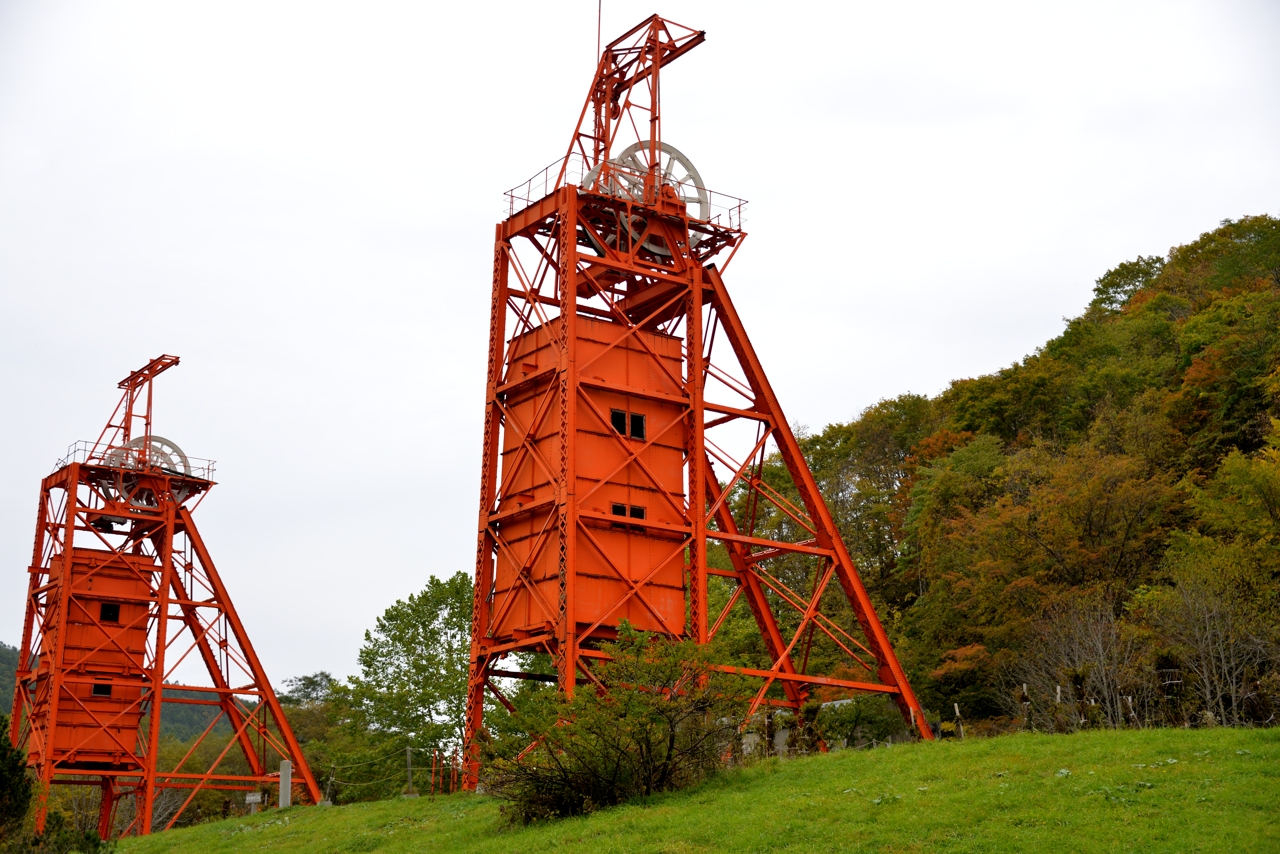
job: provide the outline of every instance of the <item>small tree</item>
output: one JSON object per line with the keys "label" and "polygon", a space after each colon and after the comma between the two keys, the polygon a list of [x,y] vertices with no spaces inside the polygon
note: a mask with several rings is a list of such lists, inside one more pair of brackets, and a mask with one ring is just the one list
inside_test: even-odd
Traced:
{"label": "small tree", "polygon": [[1091,307],[1117,311],[1124,307],[1137,291],[1146,286],[1157,277],[1164,268],[1165,262],[1163,258],[1156,256],[1140,256],[1135,260],[1122,263],[1096,280]]}
{"label": "small tree", "polygon": [[[1114,599],[1101,590],[1063,598],[1032,630],[1028,643],[1007,674],[1010,685],[1003,697],[1007,711],[1015,718],[1030,713],[1030,724],[1040,731],[1072,731],[1085,727],[1103,726],[1114,728],[1139,724],[1153,701],[1154,675],[1147,663],[1149,651],[1143,637],[1117,617]],[[1022,706],[1024,701],[1030,701],[1029,709]]]}
{"label": "small tree", "polygon": [[349,690],[325,670],[316,673],[285,679],[283,683],[285,691],[278,696],[293,731],[308,754],[308,761],[315,760],[311,749],[317,746],[314,742],[323,742],[329,738],[335,722],[341,718]]}
{"label": "small tree", "polygon": [[1259,681],[1280,668],[1280,658],[1275,645],[1275,613],[1264,605],[1271,585],[1264,568],[1259,567],[1248,547],[1239,543],[1223,544],[1201,535],[1177,536],[1166,561],[1174,587],[1152,596],[1151,621],[1190,677],[1198,712],[1210,714],[1215,722],[1234,725],[1249,722],[1252,696]]}
{"label": "small tree", "polygon": [[638,632],[624,622],[617,643],[601,647],[611,657],[593,666],[594,675],[605,688],[581,685],[570,702],[553,692],[530,695],[526,708],[517,717],[525,737],[487,745],[481,781],[487,791],[510,802],[505,811],[514,820],[526,823],[544,818],[580,814],[642,796],[689,786],[715,773],[733,748],[748,694],[742,679],[711,669],[706,650],[689,641],[677,642]]}

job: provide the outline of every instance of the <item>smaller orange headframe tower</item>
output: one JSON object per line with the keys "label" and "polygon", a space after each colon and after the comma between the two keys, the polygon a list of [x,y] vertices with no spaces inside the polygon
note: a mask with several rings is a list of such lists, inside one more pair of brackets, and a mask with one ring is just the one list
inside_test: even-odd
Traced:
{"label": "smaller orange headframe tower", "polygon": [[[756,667],[723,666],[761,680],[749,713],[765,704],[799,709],[816,686],[887,694],[923,739],[932,735],[721,277],[743,239],[743,201],[708,190],[689,158],[661,134],[660,71],[705,40],[704,34],[653,15],[605,47],[566,156],[508,194],[507,218],[497,226],[493,270],[473,629],[466,732],[467,784],[474,787],[486,693],[506,704],[497,679],[541,677],[501,663],[507,656],[544,652],[554,660],[561,692],[598,681],[592,668],[623,619],[640,629],[711,644],[733,608],[746,608],[760,633],[763,656]],[[797,257],[797,282],[774,283],[774,300],[800,299],[806,265]],[[824,673],[810,669],[810,652],[822,652]],[[766,459],[783,463],[766,478]],[[714,607],[708,577],[718,577]]]}
{"label": "smaller orange headframe tower", "polygon": [[[98,832],[104,837],[145,833],[173,825],[201,789],[256,791],[266,784],[280,784],[281,760],[291,761],[301,795],[316,803],[320,793],[192,517],[192,509],[212,486],[212,462],[189,458],[172,442],[152,433],[152,391],[155,378],[180,360],[166,354],[121,380],[122,399],[96,443],[79,442],[42,482],[10,734],[43,785],[91,785],[102,790]],[[159,768],[160,733],[165,710],[177,703],[210,708],[209,724],[184,757],[171,767]],[[42,801],[37,821],[43,826],[45,806]],[[197,749],[215,741],[213,751]]]}

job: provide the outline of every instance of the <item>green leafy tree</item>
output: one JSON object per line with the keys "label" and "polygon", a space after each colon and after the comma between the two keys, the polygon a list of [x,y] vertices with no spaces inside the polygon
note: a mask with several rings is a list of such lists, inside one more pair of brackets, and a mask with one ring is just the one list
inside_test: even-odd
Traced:
{"label": "green leafy tree", "polygon": [[353,722],[384,742],[455,749],[461,744],[464,730],[473,584],[469,574],[460,572],[447,579],[431,578],[424,590],[390,606],[378,619],[374,630],[367,631],[359,656],[361,675],[351,679]]}
{"label": "green leafy tree", "polygon": [[899,557],[900,513],[897,495],[911,473],[912,448],[937,429],[938,420],[931,402],[921,395],[907,394],[891,400],[883,400],[863,411],[857,420],[844,424],[829,425],[822,433],[806,438],[801,446],[850,553],[870,583],[882,586],[894,576]]}
{"label": "green leafy tree", "polygon": [[329,701],[340,683],[326,670],[307,675],[287,678],[283,684],[285,691],[279,695],[280,702],[285,705],[300,705],[321,704]]}
{"label": "green leafy tree", "polygon": [[1111,310],[1120,310],[1143,287],[1151,282],[1164,267],[1164,259],[1157,256],[1139,256],[1136,260],[1122,263],[1098,279],[1094,289],[1094,298],[1090,305]]}
{"label": "green leafy tree", "polygon": [[1205,531],[1221,537],[1240,538],[1263,547],[1269,555],[1275,555],[1280,542],[1280,420],[1272,419],[1272,433],[1267,438],[1268,447],[1253,455],[1234,450],[1224,458],[1216,473],[1203,488],[1194,489],[1192,500]]}
{"label": "green leafy tree", "polygon": [[319,671],[312,674],[286,679],[283,684],[284,692],[279,695],[279,699],[296,737],[305,748],[313,742],[322,742],[331,737],[333,728],[343,719],[350,693],[349,689],[327,671]]}

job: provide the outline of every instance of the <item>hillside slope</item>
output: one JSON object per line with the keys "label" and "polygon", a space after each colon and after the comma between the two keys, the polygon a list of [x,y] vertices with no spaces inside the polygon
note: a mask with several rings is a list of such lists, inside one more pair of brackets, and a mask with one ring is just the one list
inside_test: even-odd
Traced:
{"label": "hillside slope", "polygon": [[157,854],[181,851],[382,852],[640,852],[924,850],[945,852],[1070,851],[1280,851],[1280,830],[1273,819],[1280,790],[1280,730],[1161,730],[1029,735],[899,746],[871,751],[849,751],[782,762],[771,761],[721,777],[707,786],[588,816],[519,829],[503,826],[495,799],[463,795],[366,803],[330,808],[298,807],[123,842],[121,854]]}
{"label": "hillside slope", "polygon": [[[917,694],[933,720],[959,705],[968,720],[1022,717],[1025,689],[1039,728],[1073,729],[1078,717],[1051,718],[1055,702],[1088,703],[1104,726],[1128,725],[1133,719],[1176,726],[1203,720],[1257,724],[1280,717],[1280,471],[1280,218],[1255,216],[1227,222],[1163,256],[1123,262],[1099,278],[1092,303],[1055,338],[1021,361],[990,375],[956,380],[938,396],[907,394],[881,401],[853,420],[802,438],[803,450]],[[759,667],[770,663],[749,609],[740,599],[715,638],[725,657]],[[839,646],[817,635],[807,653],[810,672],[831,673],[845,661]],[[819,565],[793,561],[769,571],[793,590],[812,589]],[[1236,666],[1218,667],[1205,626],[1229,626]],[[759,536],[785,539],[795,526],[787,512],[764,509]],[[763,478],[795,500],[780,457],[765,464]],[[836,590],[824,604],[824,614],[846,626],[854,618]],[[728,602],[731,585],[714,582],[708,592],[712,605]],[[1083,637],[1104,639],[1091,652]]]}

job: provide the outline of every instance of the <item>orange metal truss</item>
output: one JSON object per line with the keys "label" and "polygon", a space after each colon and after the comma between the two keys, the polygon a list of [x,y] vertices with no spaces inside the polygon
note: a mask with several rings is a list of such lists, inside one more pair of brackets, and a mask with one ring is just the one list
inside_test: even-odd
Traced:
{"label": "orange metal truss", "polygon": [[[721,277],[742,241],[743,201],[707,190],[692,163],[661,137],[659,74],[663,67],[705,40],[704,34],[652,16],[604,48],[567,156],[508,194],[507,218],[497,226],[494,255],[473,629],[466,732],[467,785],[475,786],[486,690],[506,705],[495,679],[534,676],[501,664],[507,656],[535,652],[551,654],[563,693],[594,680],[592,664],[623,618],[642,629],[709,644],[732,608],[745,604],[758,627],[771,663],[767,668],[724,668],[761,679],[750,713],[767,704],[798,708],[819,685],[888,694],[924,740],[932,735]],[[858,679],[806,672],[814,639],[842,652]],[[763,479],[765,460],[774,453],[783,461],[793,483],[783,490]],[[714,614],[708,602],[708,575],[724,578],[734,591]],[[708,546],[719,543],[728,557],[724,569],[708,565]],[[795,585],[797,564],[806,568],[805,584]],[[846,625],[828,612],[852,614]]]}
{"label": "orange metal truss", "polygon": [[[191,514],[212,485],[212,462],[189,459],[173,443],[152,433],[152,385],[157,375],[179,363],[177,357],[161,356],[121,381],[121,403],[95,443],[79,443],[42,483],[10,735],[43,785],[92,785],[102,790],[98,832],[104,837],[150,833],[156,825],[173,826],[201,789],[253,791],[279,782],[279,761],[290,760],[301,796],[318,802],[318,788]],[[171,767],[157,767],[164,712],[178,704],[206,706],[217,713],[184,757]],[[244,768],[227,770],[224,761],[234,749],[247,760]],[[196,763],[197,755],[216,754],[212,764]],[[45,804],[42,800],[37,823],[43,828]]]}

